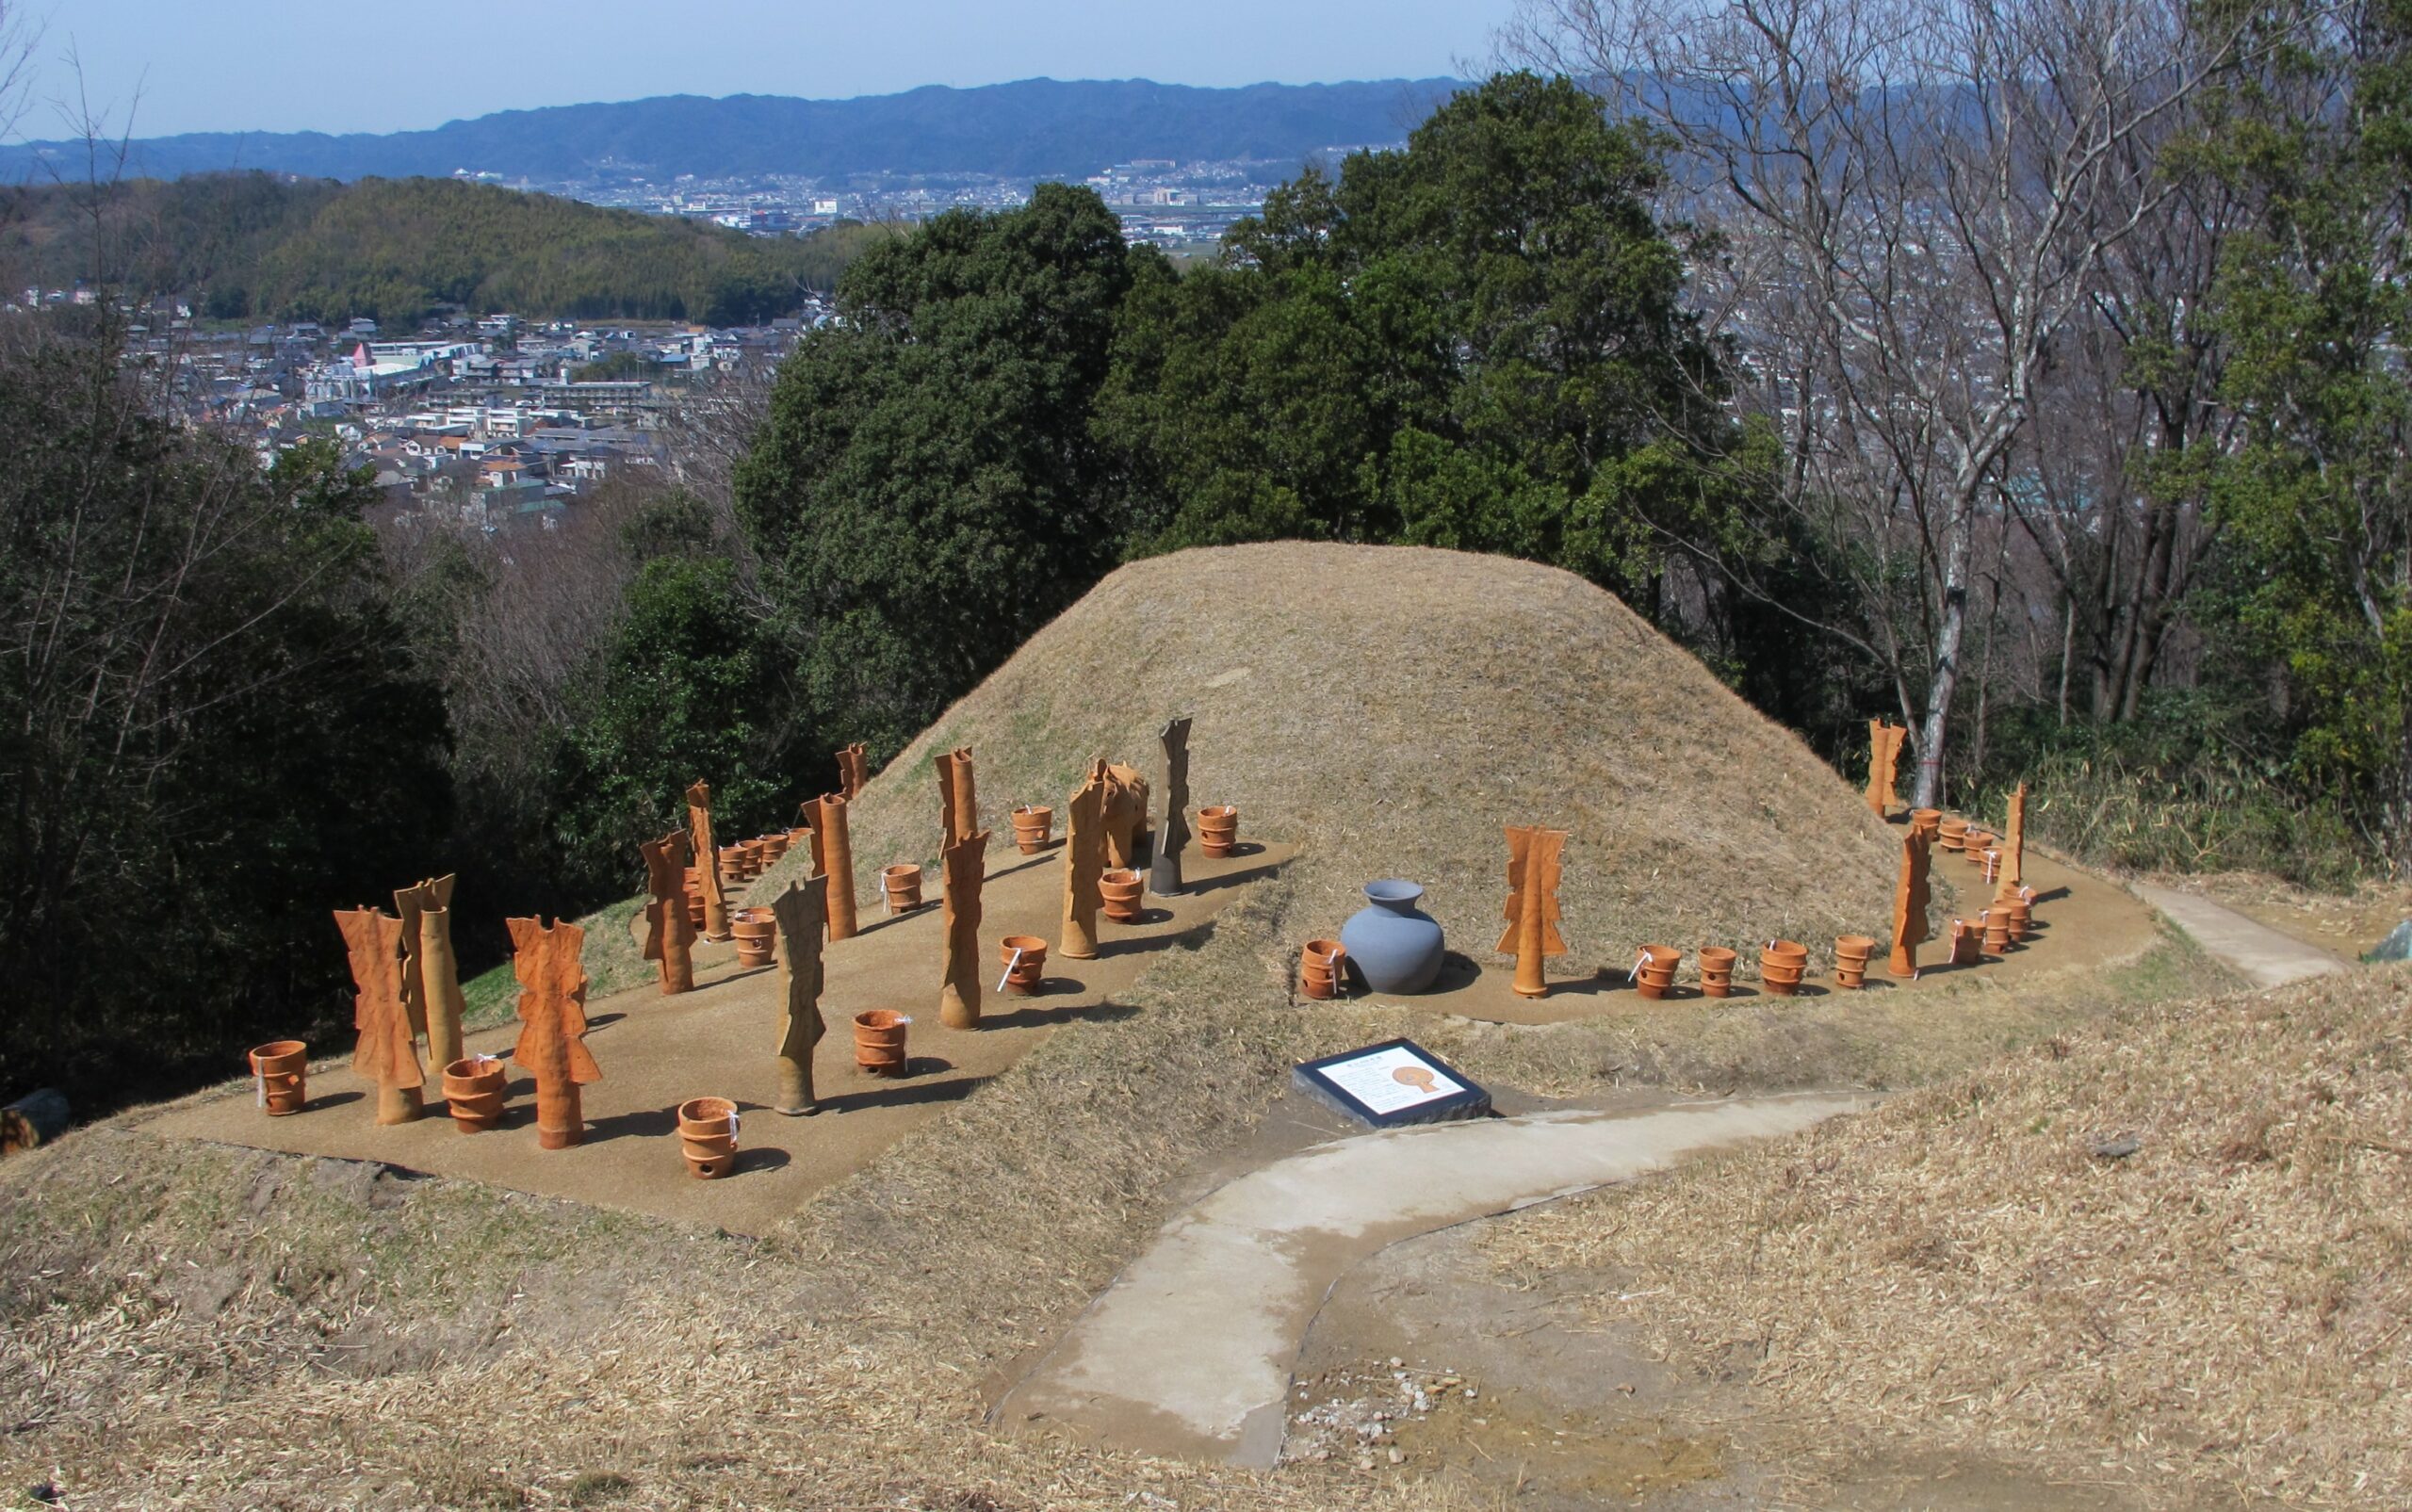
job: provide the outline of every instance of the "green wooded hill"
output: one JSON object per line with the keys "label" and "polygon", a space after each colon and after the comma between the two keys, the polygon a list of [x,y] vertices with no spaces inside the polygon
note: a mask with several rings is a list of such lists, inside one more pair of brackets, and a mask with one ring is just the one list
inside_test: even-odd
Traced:
{"label": "green wooded hill", "polygon": [[23,190],[0,245],[8,286],[101,281],[143,296],[186,295],[209,317],[409,322],[444,304],[538,317],[683,319],[719,325],[757,322],[795,310],[806,288],[828,288],[856,248],[880,231],[846,226],[805,239],[758,239],[722,227],[589,205],[575,201],[446,179],[367,179],[351,185],[250,172]]}

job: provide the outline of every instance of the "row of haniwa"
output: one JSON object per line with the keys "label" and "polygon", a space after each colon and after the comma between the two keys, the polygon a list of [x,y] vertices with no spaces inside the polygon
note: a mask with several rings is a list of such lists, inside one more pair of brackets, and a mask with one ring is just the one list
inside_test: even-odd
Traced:
{"label": "row of haniwa", "polygon": [[[825,945],[853,936],[856,924],[846,811],[868,776],[859,743],[839,754],[840,790],[805,803],[798,827],[729,846],[714,845],[709,784],[688,789],[689,825],[641,847],[647,871],[644,958],[656,963],[664,995],[694,989],[692,945],[699,937],[734,942],[742,967],[778,967],[783,1012],[775,1044],[781,1114],[815,1113],[812,1049],[826,1032],[820,1009]],[[507,1074],[502,1059],[463,1053],[461,992],[448,935],[449,876],[397,892],[397,918],[367,907],[336,913],[355,981],[356,1072],[378,1083],[377,1123],[413,1122],[425,1112],[421,1046],[439,1067],[446,1107],[464,1134],[494,1130],[505,1111]],[[1165,726],[1162,811],[1151,815],[1151,786],[1132,768],[1098,759],[1068,802],[1062,954],[1078,960],[1096,957],[1099,919],[1139,923],[1146,892],[1179,893],[1187,838],[1187,719]],[[585,1044],[583,931],[572,923],[509,919],[522,1028],[510,1058],[535,1081],[539,1146],[563,1149],[583,1140],[579,1088],[602,1078]],[[944,929],[937,1016],[945,1029],[977,1031],[981,1020],[980,900],[989,832],[975,829],[976,780],[970,749],[939,755]],[[728,1098],[700,1097],[676,1108],[681,1153],[692,1175],[710,1179],[731,1169],[737,1150],[739,1111]],[[295,1039],[260,1045],[249,1056],[260,1105],[270,1117],[293,1114],[306,1107],[307,1046]],[[855,1017],[856,1065],[868,1075],[905,1074],[907,1014],[878,1008]],[[1010,935],[998,941],[999,990],[1019,996],[1040,990],[1050,950],[1045,938]],[[731,896],[797,847],[808,847],[812,865],[765,906],[732,906]],[[1238,810],[1212,805],[1197,811],[1201,850],[1227,856],[1237,844]],[[891,914],[922,907],[921,867],[899,863],[882,870],[882,894]],[[1051,807],[1024,805],[1013,810],[1018,849],[1033,854],[1053,844]]]}
{"label": "row of haniwa", "polygon": [[[2009,800],[2006,831],[1999,836],[1933,809],[1913,810],[1903,838],[1887,972],[1900,979],[1916,977],[1918,946],[1928,939],[1929,870],[1934,850],[1961,855],[1977,868],[1980,884],[1995,887],[1991,902],[1974,918],[1951,920],[1949,941],[1951,964],[1969,967],[2016,949],[2031,933],[2035,894],[2023,881],[2023,826],[2029,789],[2022,783]],[[1508,929],[1495,949],[1517,959],[1513,990],[1525,998],[1546,996],[1543,960],[1568,951],[1558,930],[1559,859],[1568,833],[1531,826],[1509,826]],[[1303,944],[1297,983],[1302,997],[1322,1001],[1344,996],[1351,990],[1349,953],[1343,940],[1318,936]],[[1795,997],[1808,975],[1810,951],[1803,942],[1776,938],[1756,947],[1758,984],[1772,996]],[[1626,976],[1641,998],[1655,1001],[1676,994],[1686,951],[1670,944],[1640,945]],[[1880,941],[1866,935],[1844,935],[1833,940],[1833,985],[1844,990],[1864,989]],[[1713,944],[1696,950],[1699,995],[1721,1000],[1732,995],[1740,951]],[[1437,955],[1438,926],[1430,926]]]}

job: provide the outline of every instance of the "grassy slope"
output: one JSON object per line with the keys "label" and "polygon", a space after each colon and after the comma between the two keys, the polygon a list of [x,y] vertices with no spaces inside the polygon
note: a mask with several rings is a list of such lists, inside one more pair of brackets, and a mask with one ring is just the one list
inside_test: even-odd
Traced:
{"label": "grassy slope", "polygon": [[[1704,1369],[1752,1358],[1764,1405],[1816,1428],[1827,1454],[1912,1431],[1922,1445],[1962,1447],[2170,1499],[2402,1506],[2412,1497],[2412,1058],[2405,1033],[2412,968],[2393,967],[2127,1015],[2062,1036],[1777,1146],[1513,1221],[1486,1244],[1503,1267],[1594,1267],[1605,1278],[1592,1326],[1633,1327],[1668,1358]],[[2142,1147],[2121,1161],[2092,1155],[2096,1143],[2132,1134]]]}
{"label": "grassy slope", "polygon": [[158,1143],[108,1127],[0,1169],[0,1415],[38,1426],[0,1439],[0,1471],[21,1483],[60,1470],[87,1505],[213,1504],[249,1476],[248,1502],[485,1504],[500,1492],[558,1505],[579,1475],[626,1474],[645,1505],[852,1504],[1118,1506],[1140,1486],[1187,1507],[1413,1505],[1421,1492],[1140,1464],[1047,1442],[994,1443],[980,1424],[985,1377],[1082,1307],[1160,1219],[1175,1184],[1246,1136],[1299,1056],[1409,1032],[1481,1077],[1573,1094],[1636,1079],[1716,1087],[1913,1081],[2097,1012],[2104,993],[2182,993],[2213,975],[2182,946],[2165,943],[2109,980],[2057,981],[1952,1003],[1948,1026],[1832,1000],[1785,1014],[1744,1005],[1508,1032],[1378,1003],[1295,1009],[1285,988],[1297,940],[1338,924],[1362,878],[1400,870],[1425,881],[1461,947],[1488,946],[1498,903],[1502,814],[1569,823],[1568,929],[1580,967],[1619,966],[1640,938],[1742,937],[1786,928],[1813,940],[1882,918],[1893,849],[1846,786],[1596,591],[1545,569],[1439,553],[1267,547],[1178,556],[1124,571],[1037,639],[865,792],[855,828],[862,881],[885,859],[926,854],[936,821],[929,752],[966,741],[980,751],[984,817],[1000,829],[1013,802],[1060,794],[1089,753],[1137,756],[1165,712],[1196,710],[1196,800],[1237,800],[1246,830],[1307,841],[1311,854],[1232,905],[1198,949],[1168,952],[1129,996],[1134,1017],[1073,1026],[764,1242],[732,1240],[448,1181],[401,1181],[361,1167]]}

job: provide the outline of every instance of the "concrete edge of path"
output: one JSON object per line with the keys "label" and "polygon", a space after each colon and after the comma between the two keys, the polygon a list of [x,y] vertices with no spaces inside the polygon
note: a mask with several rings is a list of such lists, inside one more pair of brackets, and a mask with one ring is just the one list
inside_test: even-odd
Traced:
{"label": "concrete edge of path", "polygon": [[2139,881],[2127,884],[2133,892],[2181,929],[2206,951],[2243,975],[2257,987],[2273,987],[2312,977],[2347,969],[2351,963],[2324,950],[2294,938],[2207,898]]}
{"label": "concrete edge of path", "polygon": [[1710,1150],[1792,1133],[1875,1100],[1863,1094],[1815,1093],[1683,1103],[1638,1112],[1568,1110],[1345,1136],[1273,1161],[1220,1185],[1173,1216],[989,1411],[992,1423],[1058,1423],[1128,1448],[1262,1467],[1275,1464],[1283,1440],[1293,1370],[1308,1329],[1340,1278],[1363,1260],[1400,1240],[1662,1171]]}

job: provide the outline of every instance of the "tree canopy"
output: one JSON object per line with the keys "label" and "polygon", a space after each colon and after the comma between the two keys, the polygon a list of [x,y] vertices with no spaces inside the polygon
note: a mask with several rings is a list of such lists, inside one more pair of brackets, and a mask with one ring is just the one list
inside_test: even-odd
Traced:
{"label": "tree canopy", "polygon": [[1429,544],[1545,560],[1629,591],[1655,574],[1654,518],[1694,510],[1723,488],[1717,460],[1738,441],[1723,414],[1719,361],[1684,301],[1686,244],[1654,217],[1661,145],[1644,131],[1605,119],[1599,101],[1569,81],[1512,73],[1454,97],[1413,132],[1405,152],[1352,154],[1334,178],[1313,170],[1270,195],[1263,214],[1235,227],[1218,262],[1178,279],[1157,272],[1140,281],[1117,336],[1116,371],[1100,405],[1100,431],[1132,455],[1134,519],[1146,550],[1289,535]]}
{"label": "tree canopy", "polygon": [[1086,423],[1108,370],[1116,312],[1140,269],[1161,268],[1155,252],[1125,247],[1117,221],[1092,191],[1044,184],[1026,206],[1002,212],[949,211],[907,237],[872,248],[839,281],[836,320],[807,335],[783,367],[766,423],[734,479],[734,496],[781,629],[799,659],[806,702],[836,729],[894,748],[1118,560],[1123,533],[1106,485],[1113,467]]}

